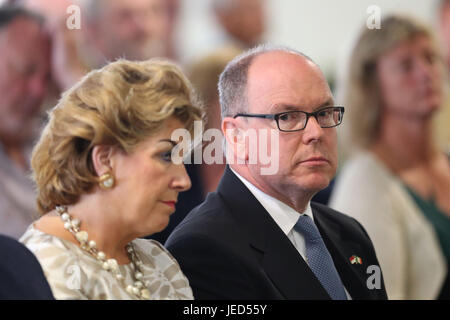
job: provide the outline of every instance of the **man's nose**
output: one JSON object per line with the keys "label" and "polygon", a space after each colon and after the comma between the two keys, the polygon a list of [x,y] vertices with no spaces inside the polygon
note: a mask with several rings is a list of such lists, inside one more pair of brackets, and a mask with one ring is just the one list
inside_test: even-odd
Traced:
{"label": "man's nose", "polygon": [[143,33],[148,34],[150,31],[148,25],[149,27],[149,22],[147,21],[148,17],[145,13],[138,12],[133,15],[132,22],[133,30],[138,33]]}
{"label": "man's nose", "polygon": [[303,131],[302,139],[305,144],[308,144],[314,141],[320,140],[322,138],[323,134],[323,130],[317,121],[317,120],[314,116],[310,116],[308,120],[307,124],[304,130]]}
{"label": "man's nose", "polygon": [[29,90],[28,94],[29,94],[33,97],[38,99],[42,98],[45,94],[47,89],[48,83],[46,77],[40,74],[35,74],[31,76],[30,76],[28,84],[28,90]]}
{"label": "man's nose", "polygon": [[436,72],[437,69],[434,62],[427,61],[425,58],[421,58],[416,60],[416,64],[415,73],[418,78],[422,80],[427,81],[431,80]]}

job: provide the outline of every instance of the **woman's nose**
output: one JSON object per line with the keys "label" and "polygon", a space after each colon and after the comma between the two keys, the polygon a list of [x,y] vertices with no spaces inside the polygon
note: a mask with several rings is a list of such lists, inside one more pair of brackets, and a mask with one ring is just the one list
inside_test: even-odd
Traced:
{"label": "woman's nose", "polygon": [[173,188],[178,190],[179,192],[189,190],[191,187],[191,181],[189,175],[188,175],[185,167],[184,164],[178,164],[180,165],[176,165],[176,171],[177,169],[176,175],[172,182],[172,186]]}

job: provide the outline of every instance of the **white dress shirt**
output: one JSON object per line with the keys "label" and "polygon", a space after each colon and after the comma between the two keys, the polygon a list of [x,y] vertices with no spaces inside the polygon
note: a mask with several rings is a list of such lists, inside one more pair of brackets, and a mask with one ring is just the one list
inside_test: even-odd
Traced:
{"label": "white dress shirt", "polygon": [[[287,236],[304,260],[306,261],[306,248],[304,236],[293,228],[301,215],[307,215],[314,221],[313,213],[309,201],[304,212],[300,213],[279,200],[265,193],[256,187],[230,167],[231,171],[236,175],[255,197],[266,210],[281,229]],[[348,300],[352,299],[345,287],[344,287]]]}

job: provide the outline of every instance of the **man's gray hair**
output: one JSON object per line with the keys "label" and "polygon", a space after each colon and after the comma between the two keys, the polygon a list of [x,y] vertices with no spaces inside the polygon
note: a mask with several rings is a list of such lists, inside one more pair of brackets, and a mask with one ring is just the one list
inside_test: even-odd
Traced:
{"label": "man's gray hair", "polygon": [[265,53],[277,51],[280,51],[298,55],[316,64],[316,63],[304,54],[294,49],[284,46],[279,46],[268,44],[263,44],[248,50],[239,55],[229,62],[219,77],[218,87],[222,118],[233,116],[238,113],[245,113],[248,109],[248,102],[246,92],[248,70],[254,58]]}

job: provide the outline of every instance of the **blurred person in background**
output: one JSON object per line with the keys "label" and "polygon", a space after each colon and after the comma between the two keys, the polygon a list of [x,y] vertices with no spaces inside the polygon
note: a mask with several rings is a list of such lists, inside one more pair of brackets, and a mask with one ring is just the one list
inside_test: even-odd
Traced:
{"label": "blurred person in background", "polygon": [[[107,62],[122,58],[133,60],[144,60],[154,57],[167,57],[176,58],[172,42],[174,30],[178,15],[178,0],[135,0],[131,1],[123,0],[63,0],[59,1],[45,0],[22,0],[17,2],[22,4],[27,8],[45,16],[47,26],[52,38],[52,76],[59,90],[58,94],[68,89],[90,70],[104,66]],[[66,10],[72,5],[78,5],[80,9],[80,29],[69,29],[66,24],[71,15]]]}
{"label": "blurred person in background", "polygon": [[437,15],[438,19],[438,23],[439,29],[444,51],[444,56],[446,65],[450,70],[450,0],[441,0],[438,6]]}
{"label": "blurred person in background", "polygon": [[144,60],[154,57],[164,57],[168,56],[169,41],[171,41],[168,36],[171,32],[171,23],[175,23],[173,5],[168,6],[173,3],[165,0],[85,0],[82,12],[86,18],[86,23],[82,29],[84,33],[81,48],[82,58],[90,68],[97,68],[102,66],[108,61],[112,61],[118,58],[125,58],[131,60]]}
{"label": "blurred person in background", "polygon": [[427,26],[413,19],[400,16],[390,16],[381,21],[382,29],[364,29],[353,50],[347,80],[344,86],[344,104],[346,108],[348,122],[342,128],[347,134],[342,146],[355,152],[345,164],[338,177],[330,202],[332,208],[345,212],[363,224],[373,242],[382,268],[389,299],[450,299],[449,282],[447,270],[450,257],[450,164],[448,156],[439,149],[433,137],[433,116],[443,103],[443,64],[436,42]]}
{"label": "blurred person in background", "polygon": [[449,124],[450,114],[450,80],[449,76],[450,72],[450,0],[441,0],[438,6],[437,15],[438,27],[442,45],[447,73],[446,86],[446,101],[435,120],[435,126],[439,144],[443,147],[447,154],[450,154],[450,128]]}
{"label": "blurred person in background", "polygon": [[175,37],[177,25],[179,19],[180,9],[180,0],[165,0],[167,7],[168,13],[167,11],[169,21],[166,38],[165,43],[166,41],[166,49],[165,56],[173,60],[178,60],[178,53],[176,49]]}
{"label": "blurred person in background", "polygon": [[[214,129],[221,130],[221,112],[219,100],[219,95],[217,87],[220,74],[228,63],[235,57],[243,51],[236,46],[227,46],[214,51],[210,53],[198,60],[190,66],[188,71],[189,77],[207,107],[206,110],[206,116],[205,131],[209,129]],[[203,164],[198,167],[201,179],[201,184],[203,187],[203,196],[210,192],[215,191],[225,168],[225,158],[222,164],[212,163],[214,164]],[[208,145],[208,141],[203,144],[203,149]],[[225,153],[220,148],[220,152]]]}
{"label": "blurred person in background", "polygon": [[240,47],[243,49],[248,49],[260,43],[266,29],[265,4],[265,0],[212,0],[212,6],[214,15],[225,33],[223,41],[225,45],[230,43]]}
{"label": "blurred person in background", "polygon": [[0,232],[18,239],[32,220],[32,214],[35,210],[35,195],[32,183],[28,177],[29,165],[29,157],[33,140],[38,135],[39,117],[42,102],[46,94],[50,71],[50,44],[48,34],[44,31],[43,18],[22,8],[6,5],[0,8],[0,111]]}
{"label": "blurred person in background", "polygon": [[[189,66],[187,73],[194,86],[206,107],[206,121],[204,130],[211,129],[215,129],[220,130],[221,122],[219,99],[217,85],[220,74],[228,63],[243,50],[233,46],[218,49],[200,58]],[[216,163],[206,164],[203,157],[201,164],[195,164],[192,156],[190,164],[186,164],[186,169],[192,182],[192,188],[184,193],[180,194],[175,213],[171,217],[168,227],[161,232],[153,235],[149,237],[163,243],[164,243],[170,234],[175,228],[193,208],[202,203],[209,192],[215,191],[225,168],[225,158],[222,163]],[[218,142],[217,141],[205,142],[199,146],[203,152],[210,142],[222,146],[222,141]],[[217,148],[215,152],[220,152]]]}
{"label": "blurred person in background", "polygon": [[[135,0],[131,1],[117,0],[18,0],[17,3],[45,17],[46,28],[49,32],[52,41],[51,52],[51,82],[49,93],[45,100],[43,109],[47,110],[56,104],[58,98],[62,92],[68,89],[90,70],[104,66],[109,61],[113,61],[119,58],[127,58],[133,60],[145,60],[149,58],[158,56],[176,58],[176,54],[172,41],[178,16],[179,0]],[[73,23],[74,9],[68,10],[74,4],[79,8],[78,27],[68,27],[69,22]]]}
{"label": "blurred person in background", "polygon": [[[66,11],[71,5],[80,5],[80,0],[60,0],[56,1],[50,0],[20,0],[16,2],[29,10],[37,13],[41,15],[45,18],[45,27],[51,38],[51,76],[50,91],[45,103],[47,109],[55,105],[61,92],[67,90],[85,74],[89,69],[83,64],[78,55],[77,44],[78,39],[81,35],[81,30],[75,29],[69,29],[67,26],[67,20],[71,15]],[[83,28],[83,13],[80,16],[80,27]]]}

